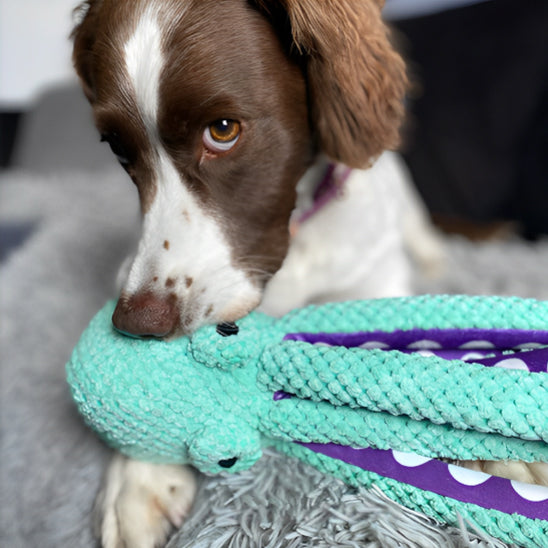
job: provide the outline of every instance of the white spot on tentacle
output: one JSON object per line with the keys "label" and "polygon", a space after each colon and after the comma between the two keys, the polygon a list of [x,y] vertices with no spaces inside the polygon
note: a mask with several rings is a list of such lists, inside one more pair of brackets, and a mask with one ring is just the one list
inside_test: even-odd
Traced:
{"label": "white spot on tentacle", "polygon": [[449,472],[454,479],[458,482],[464,485],[469,486],[475,486],[480,485],[486,482],[491,476],[483,472],[472,470],[462,467],[450,464],[448,467]]}
{"label": "white spot on tentacle", "polygon": [[392,450],[393,457],[397,462],[403,466],[408,467],[417,467],[422,465],[432,460],[431,458],[426,457],[422,456],[412,453],[407,453],[399,451]]}

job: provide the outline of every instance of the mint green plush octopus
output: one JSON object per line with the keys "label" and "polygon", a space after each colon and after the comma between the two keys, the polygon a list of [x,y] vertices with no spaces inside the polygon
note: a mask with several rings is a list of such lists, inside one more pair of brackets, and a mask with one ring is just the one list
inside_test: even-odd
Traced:
{"label": "mint green plush octopus", "polygon": [[113,302],[100,311],[83,334],[67,366],[68,379],[75,402],[87,423],[111,446],[133,458],[166,463],[190,463],[208,475],[224,471],[237,472],[251,467],[260,457],[264,446],[274,446],[356,486],[378,486],[397,502],[453,525],[460,517],[502,540],[526,546],[548,546],[548,489],[490,476],[448,464],[445,460],[521,460],[527,462],[548,462],[548,303],[533,300],[495,297],[427,296],[325,304],[298,309],[279,319],[255,312],[240,321],[232,333],[209,325],[190,336],[171,341],[129,339],[112,328]]}

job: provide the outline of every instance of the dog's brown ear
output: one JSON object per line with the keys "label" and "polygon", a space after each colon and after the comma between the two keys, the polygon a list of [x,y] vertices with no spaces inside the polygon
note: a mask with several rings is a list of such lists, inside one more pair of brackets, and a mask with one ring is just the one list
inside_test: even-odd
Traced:
{"label": "dog's brown ear", "polygon": [[352,167],[365,167],[385,149],[395,149],[399,144],[399,130],[404,114],[403,102],[407,84],[405,65],[398,53],[393,48],[388,37],[388,29],[380,17],[384,0],[284,0],[272,1],[258,0],[265,10],[274,4],[282,4],[289,18],[294,45],[306,58],[306,67],[311,107],[311,118],[317,133],[320,149],[329,156]]}
{"label": "dog's brown ear", "polygon": [[95,95],[92,77],[91,67],[93,46],[95,42],[95,25],[97,17],[97,11],[101,0],[88,0],[81,3],[74,11],[74,15],[76,23],[71,35],[73,42],[73,47],[72,60],[85,94],[89,101],[93,101]]}

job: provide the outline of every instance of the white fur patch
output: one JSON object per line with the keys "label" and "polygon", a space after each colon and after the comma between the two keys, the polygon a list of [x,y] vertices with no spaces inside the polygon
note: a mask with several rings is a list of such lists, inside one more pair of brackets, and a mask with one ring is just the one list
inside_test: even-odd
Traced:
{"label": "white fur patch", "polygon": [[159,87],[161,74],[164,64],[164,58],[162,50],[162,32],[158,20],[158,15],[150,5],[140,19],[134,33],[124,47],[126,69],[133,87],[138,108],[149,133],[155,134],[159,100]]}
{"label": "white fur patch", "polygon": [[88,1],[80,3],[73,12],[73,25],[76,26],[80,25],[83,22],[89,11],[91,6]]}

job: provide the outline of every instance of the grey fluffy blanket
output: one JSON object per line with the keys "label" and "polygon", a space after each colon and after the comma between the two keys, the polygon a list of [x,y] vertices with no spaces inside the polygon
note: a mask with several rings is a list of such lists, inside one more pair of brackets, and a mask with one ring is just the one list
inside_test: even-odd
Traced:
{"label": "grey fluffy blanket", "polygon": [[[138,230],[137,197],[122,173],[108,171],[94,174],[76,173],[45,177],[10,171],[0,177],[0,232],[16,244],[1,263],[0,349],[1,353],[0,546],[5,548],[94,547],[90,516],[92,504],[109,452],[82,424],[73,407],[64,380],[64,365],[82,329],[105,300],[113,295],[116,269],[135,241]],[[239,475],[203,479],[193,513],[186,525],[173,537],[169,547],[371,547],[498,546],[459,530],[444,528],[423,517],[407,512],[375,492],[358,492],[306,466],[270,452],[253,469]],[[458,239],[447,239],[449,265],[444,276],[436,282],[418,281],[419,291],[512,294],[548,299],[548,243],[529,245],[519,240],[478,245]]]}

